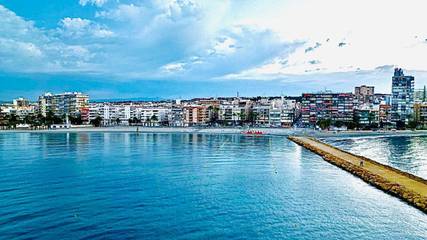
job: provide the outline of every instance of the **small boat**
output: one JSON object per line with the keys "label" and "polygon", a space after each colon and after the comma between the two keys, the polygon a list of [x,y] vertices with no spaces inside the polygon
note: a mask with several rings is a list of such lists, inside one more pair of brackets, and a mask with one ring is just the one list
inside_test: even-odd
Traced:
{"label": "small boat", "polygon": [[261,135],[265,134],[261,131],[247,130],[248,131],[243,131],[242,134],[249,135]]}

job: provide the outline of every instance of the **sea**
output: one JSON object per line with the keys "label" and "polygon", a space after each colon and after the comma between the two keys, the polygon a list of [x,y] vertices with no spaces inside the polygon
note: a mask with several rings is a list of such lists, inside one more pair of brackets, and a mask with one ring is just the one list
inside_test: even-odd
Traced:
{"label": "sea", "polygon": [[[253,136],[217,134],[169,134],[113,132],[79,133],[0,133],[0,239],[378,239],[427,239],[427,215],[399,200],[367,184],[358,178],[326,162],[316,155],[291,142],[282,136]],[[362,154],[425,177],[426,138],[373,138],[366,140],[362,139],[332,140],[339,146]]]}
{"label": "sea", "polygon": [[346,151],[369,158],[379,162],[418,176],[427,179],[427,136],[390,136],[386,137],[376,136],[370,137],[355,137],[345,138],[341,137],[335,138],[325,138],[324,141]]}

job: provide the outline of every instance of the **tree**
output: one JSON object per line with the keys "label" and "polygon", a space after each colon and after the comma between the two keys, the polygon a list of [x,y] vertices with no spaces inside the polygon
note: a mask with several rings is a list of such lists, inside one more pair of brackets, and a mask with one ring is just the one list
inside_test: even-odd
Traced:
{"label": "tree", "polygon": [[348,129],[352,130],[356,128],[357,126],[357,124],[353,121],[351,122],[346,122],[345,124],[347,128]]}
{"label": "tree", "polygon": [[81,125],[83,124],[83,120],[81,115],[79,114],[75,115],[77,116],[73,116],[71,115],[70,114],[69,119],[71,123],[71,124],[76,125]]}
{"label": "tree", "polygon": [[248,122],[252,124],[253,125],[254,125],[257,119],[258,115],[256,112],[252,111],[250,111],[247,118]]}
{"label": "tree", "polygon": [[46,115],[46,124],[49,125],[55,124],[59,124],[64,122],[63,118],[60,117],[54,114],[53,111],[48,111]]}
{"label": "tree", "polygon": [[19,120],[17,116],[14,114],[10,114],[8,118],[8,125],[9,127],[16,128],[16,125],[19,124]]}
{"label": "tree", "polygon": [[42,126],[46,124],[46,119],[43,115],[39,113],[36,117],[35,120],[35,126]]}
{"label": "tree", "polygon": [[102,118],[99,116],[95,117],[97,118],[91,120],[90,122],[93,126],[98,127],[100,127],[102,122]]}
{"label": "tree", "polygon": [[139,123],[140,121],[137,117],[133,117],[132,122],[135,124]]}
{"label": "tree", "polygon": [[336,121],[334,124],[335,127],[340,128],[344,125],[344,122],[340,121]]}
{"label": "tree", "polygon": [[212,105],[208,107],[209,115],[209,122],[212,124],[218,123],[219,115],[218,117],[219,113],[218,115],[219,111],[219,108],[215,106],[212,106]]}
{"label": "tree", "polygon": [[372,124],[375,119],[375,113],[370,111],[368,115],[368,119],[369,125],[370,126],[374,125]]}
{"label": "tree", "polygon": [[246,121],[246,117],[247,117],[245,112],[243,111],[242,110],[239,114],[240,121],[242,122]]}
{"label": "tree", "polygon": [[330,127],[331,125],[331,119],[321,119],[323,120],[319,120],[317,123],[318,126],[323,130],[324,130]]}
{"label": "tree", "polygon": [[48,111],[46,114],[45,120],[46,118],[46,124],[49,125],[54,124],[54,120],[55,116],[53,112],[52,111]]}
{"label": "tree", "polygon": [[[354,128],[351,128],[352,129],[354,129],[359,128],[360,124],[360,116],[358,114],[354,114],[353,119],[353,124],[350,125]],[[350,128],[351,127],[347,126],[349,128],[350,130]]]}
{"label": "tree", "polygon": [[396,122],[396,128],[399,130],[404,130],[405,128],[405,122],[400,120]]}
{"label": "tree", "polygon": [[156,115],[152,115],[151,120],[151,121],[156,122],[158,121],[158,117]]}
{"label": "tree", "polygon": [[117,125],[120,125],[121,121],[119,117],[117,117],[116,120],[115,120]]}
{"label": "tree", "polygon": [[412,129],[413,130],[417,128],[418,124],[418,122],[414,120],[412,120],[408,122],[408,128]]}
{"label": "tree", "polygon": [[25,124],[34,125],[35,121],[36,116],[35,118],[35,116],[31,114],[28,114],[24,117],[23,122]]}

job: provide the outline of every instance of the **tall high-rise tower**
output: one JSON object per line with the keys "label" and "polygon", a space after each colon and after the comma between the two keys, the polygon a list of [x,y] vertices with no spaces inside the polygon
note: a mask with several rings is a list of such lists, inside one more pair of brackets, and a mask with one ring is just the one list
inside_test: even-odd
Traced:
{"label": "tall high-rise tower", "polygon": [[394,76],[392,78],[392,98],[391,119],[394,124],[398,122],[403,122],[407,123],[411,118],[413,113],[414,97],[414,76],[405,76],[401,68],[396,68],[394,72]]}

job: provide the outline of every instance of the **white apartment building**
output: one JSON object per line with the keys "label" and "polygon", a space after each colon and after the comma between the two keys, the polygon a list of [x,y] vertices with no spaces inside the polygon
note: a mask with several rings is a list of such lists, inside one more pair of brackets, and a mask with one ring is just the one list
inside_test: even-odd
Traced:
{"label": "white apartment building", "polygon": [[129,120],[133,121],[135,118],[139,124],[146,125],[151,125],[156,126],[163,122],[167,122],[172,111],[172,109],[164,107],[157,107],[149,105],[128,103],[94,103],[90,105],[89,112],[89,118],[92,120],[99,116],[103,119],[103,125],[129,125]]}
{"label": "white apartment building", "polygon": [[272,100],[270,103],[269,116],[269,126],[274,127],[291,127],[295,118],[296,101],[294,100],[288,100],[281,98],[283,99],[278,99]]}
{"label": "white apartment building", "polygon": [[246,119],[242,119],[242,117],[244,118],[246,114],[245,107],[239,106],[239,104],[237,103],[224,103],[219,106],[218,119],[226,124],[236,124]]}
{"label": "white apartment building", "polygon": [[86,112],[88,111],[89,103],[89,96],[85,94],[78,92],[69,92],[60,94],[45,93],[44,95],[40,96],[38,101],[39,107],[39,112],[45,117],[49,111],[53,112],[57,116],[67,114],[75,116],[79,114],[86,116]]}

